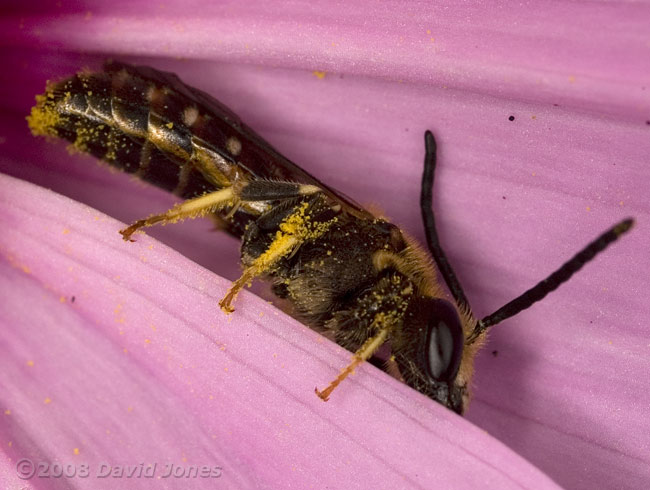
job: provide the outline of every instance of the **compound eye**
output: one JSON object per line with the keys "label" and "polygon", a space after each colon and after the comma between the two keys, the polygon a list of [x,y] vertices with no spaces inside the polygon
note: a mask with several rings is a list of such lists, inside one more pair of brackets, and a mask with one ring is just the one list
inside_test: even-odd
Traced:
{"label": "compound eye", "polygon": [[427,374],[436,381],[452,381],[457,375],[461,360],[464,341],[464,336],[457,313],[449,303],[445,302],[436,306],[429,323],[427,338],[425,345],[427,350],[426,359]]}

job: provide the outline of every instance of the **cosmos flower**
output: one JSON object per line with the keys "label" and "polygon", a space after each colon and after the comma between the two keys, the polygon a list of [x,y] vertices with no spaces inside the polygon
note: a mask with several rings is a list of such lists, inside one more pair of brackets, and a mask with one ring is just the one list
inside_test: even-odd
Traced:
{"label": "cosmos flower", "polygon": [[[648,206],[650,138],[650,46],[647,35],[650,7],[641,4],[515,3],[498,7],[396,2],[378,8],[359,1],[342,4],[168,2],[157,6],[133,1],[68,6],[46,3],[8,8],[0,21],[3,65],[0,124],[0,178],[0,286],[1,487],[6,488],[115,488],[120,469],[135,472],[129,482],[136,486],[200,488],[213,479],[229,487],[367,488],[432,487],[556,488],[640,488],[649,481],[650,344],[647,336]],[[375,204],[410,233],[421,239],[418,198],[425,128],[436,133],[440,149],[434,203],[443,243],[477,315],[486,315],[536,283],[611,224],[628,215],[637,218],[637,228],[545,300],[495,328],[477,363],[473,401],[464,420],[369,365],[362,367],[324,404],[312,393],[349,361],[349,354],[249,292],[239,296],[233,316],[224,317],[216,304],[239,271],[236,240],[211,231],[211,223],[196,221],[152,230],[129,245],[116,234],[121,224],[170,207],[173,197],[95,164],[92,159],[30,135],[24,118],[46,81],[99,65],[109,56],[178,73],[184,81],[221,99],[290,159],[359,202]],[[30,471],[29,462],[61,462],[63,477],[20,479],[20,471]],[[154,482],[144,478],[155,463]]]}

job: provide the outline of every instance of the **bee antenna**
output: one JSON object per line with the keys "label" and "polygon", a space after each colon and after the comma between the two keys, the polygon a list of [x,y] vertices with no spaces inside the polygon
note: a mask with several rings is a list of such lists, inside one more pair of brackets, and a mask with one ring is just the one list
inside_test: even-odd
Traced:
{"label": "bee antenna", "polygon": [[434,180],[434,173],[436,165],[436,154],[437,148],[435,139],[431,131],[425,131],[425,155],[420,202],[421,210],[428,247],[441,274],[449,290],[456,302],[458,307],[471,313],[471,308],[462,288],[440,244],[436,228],[432,205],[432,192]]}
{"label": "bee antenna", "polygon": [[466,344],[470,344],[475,341],[478,336],[491,326],[495,325],[513,316],[526,309],[536,302],[541,300],[548,294],[556,289],[563,283],[570,279],[574,274],[617,239],[632,228],[635,219],[627,218],[612,227],[595,239],[557,270],[528,290],[493,313],[478,321],[472,333],[467,339]]}

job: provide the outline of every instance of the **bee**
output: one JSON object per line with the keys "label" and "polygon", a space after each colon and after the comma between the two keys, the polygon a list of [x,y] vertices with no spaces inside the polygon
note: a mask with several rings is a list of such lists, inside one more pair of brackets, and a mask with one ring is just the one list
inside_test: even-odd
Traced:
{"label": "bee", "polygon": [[[475,355],[485,343],[488,329],[541,300],[632,227],[633,219],[625,219],[606,231],[548,277],[490,315],[477,319],[438,240],[432,205],[432,192],[436,162],[436,142],[430,130],[425,132],[425,153],[420,204],[430,255],[391,221],[374,214],[315,178],[276,151],[224,105],[206,93],[184,84],[176,75],[149,68],[108,61],[100,72],[85,71],[48,85],[27,118],[33,134],[67,139],[73,149],[92,155],[114,167],[171,192],[184,200],[167,211],[141,219],[120,231],[125,241],[141,228],[204,216],[215,218],[220,227],[241,240],[242,277],[234,281],[219,305],[229,315],[238,292],[258,276],[271,280],[274,294],[290,303],[294,314],[312,328],[325,334],[353,353],[352,360],[324,390],[314,390],[323,401],[362,362],[372,359],[382,344],[389,344],[390,356],[383,368],[423,394],[462,415],[468,406]],[[447,293],[437,279],[436,267],[447,288]]]}

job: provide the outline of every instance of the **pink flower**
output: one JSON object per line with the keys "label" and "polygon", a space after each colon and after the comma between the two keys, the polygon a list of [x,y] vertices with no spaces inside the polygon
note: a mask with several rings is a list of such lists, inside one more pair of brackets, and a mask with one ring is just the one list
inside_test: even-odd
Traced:
{"label": "pink flower", "polygon": [[[0,486],[4,488],[114,488],[125,484],[117,470],[134,471],[127,485],[186,488],[220,484],[232,487],[361,488],[436,487],[554,488],[554,482],[570,488],[641,488],[649,482],[650,409],[647,280],[648,156],[650,152],[650,48],[646,38],[650,8],[643,4],[542,4],[495,7],[394,3],[381,6],[349,1],[345,5],[183,2],[155,5],[134,1],[109,5],[14,7],[2,16],[0,34],[3,60],[0,171],[56,192],[5,176],[0,181],[0,323],[3,333],[0,345]],[[309,171],[362,203],[375,203],[406,230],[422,238],[418,199],[425,128],[436,133],[440,149],[434,202],[443,242],[477,315],[488,314],[541,279],[611,224],[626,216],[635,216],[638,227],[540,304],[495,328],[477,363],[474,399],[465,420],[366,364],[324,404],[312,393],[348,362],[349,354],[250,293],[241,294],[232,317],[224,317],[217,305],[229,282],[239,274],[237,243],[200,220],[153,230],[133,244],[121,242],[115,218],[127,222],[168,208],[173,197],[96,165],[90,157],[68,155],[63,146],[32,138],[23,119],[47,80],[69,75],[86,65],[97,68],[106,56],[171,71],[223,101],[281,151]],[[20,479],[31,466],[25,461],[61,463],[64,476]],[[179,473],[165,479],[168,463]],[[207,466],[208,477],[193,477]],[[154,479],[144,477],[154,463]]]}

